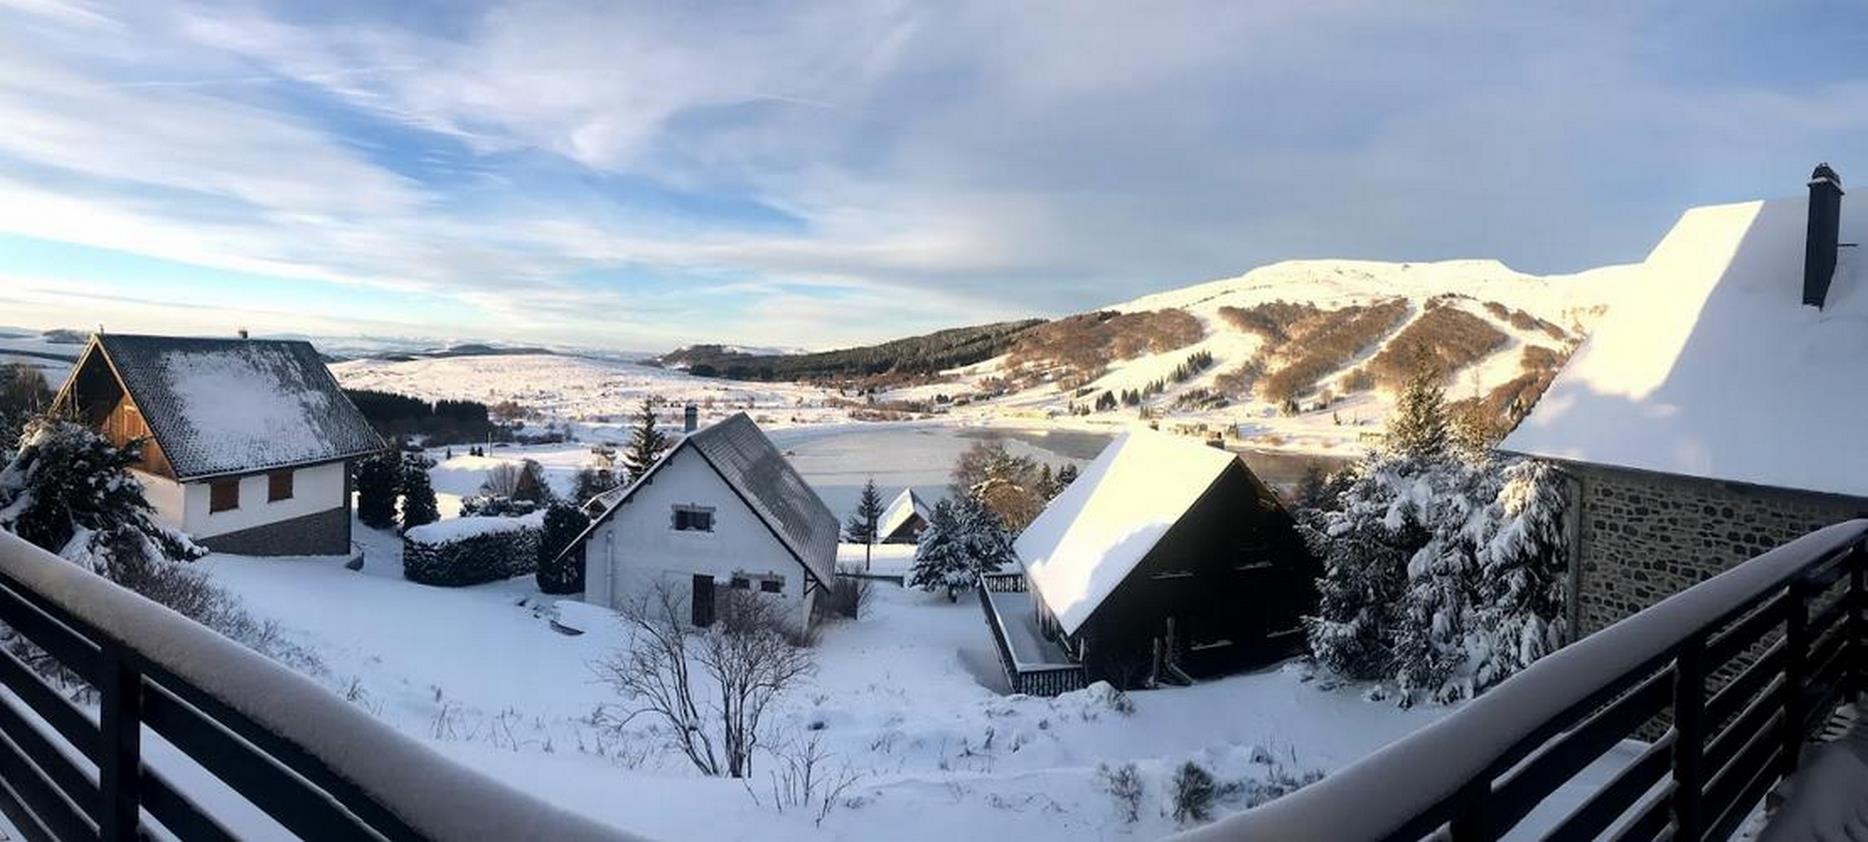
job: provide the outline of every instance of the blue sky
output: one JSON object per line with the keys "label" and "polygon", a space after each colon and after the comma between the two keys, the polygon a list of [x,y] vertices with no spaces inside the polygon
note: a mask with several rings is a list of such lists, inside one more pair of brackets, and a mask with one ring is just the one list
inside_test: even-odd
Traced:
{"label": "blue sky", "polygon": [[1293,257],[1498,258],[1521,270],[1548,274],[1640,259],[1686,205],[1795,193],[1818,159],[1868,180],[1868,10],[1861,3],[964,2],[327,2],[323,3],[0,0],[0,324],[224,333],[242,325],[263,332],[497,339],[644,350],[700,341],[823,347],[993,319],[1068,313]]}

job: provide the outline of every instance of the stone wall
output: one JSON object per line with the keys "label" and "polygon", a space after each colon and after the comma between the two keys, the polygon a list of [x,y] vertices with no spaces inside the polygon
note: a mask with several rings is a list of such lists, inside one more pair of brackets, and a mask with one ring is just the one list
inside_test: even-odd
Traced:
{"label": "stone wall", "polygon": [[274,523],[200,539],[199,543],[216,552],[260,556],[325,555],[348,555],[351,551],[351,518],[348,505]]}
{"label": "stone wall", "polygon": [[1577,552],[1573,555],[1580,567],[1575,596],[1579,633],[1587,635],[1765,551],[1814,530],[1868,513],[1868,500],[1775,489],[1588,465],[1561,466],[1575,483]]}

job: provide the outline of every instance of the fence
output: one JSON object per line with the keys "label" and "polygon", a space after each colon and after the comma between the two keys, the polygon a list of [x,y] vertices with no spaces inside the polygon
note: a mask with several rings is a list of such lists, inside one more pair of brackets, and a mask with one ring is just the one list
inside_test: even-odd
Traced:
{"label": "fence", "polygon": [[[0,621],[16,634],[14,645],[0,648],[0,750],[0,810],[27,839],[134,839],[159,829],[179,839],[226,840],[278,831],[250,827],[255,810],[291,834],[306,838],[388,839],[531,838],[618,840],[629,836],[556,808],[446,759],[303,677],[159,605],[0,531]],[[96,700],[96,711],[68,700],[66,683],[54,684],[28,664],[20,639],[30,643],[91,691],[80,696]],[[243,806],[216,791],[207,776],[217,779]]]}
{"label": "fence", "polygon": [[[1868,519],[1822,529],[1746,562],[1539,661],[1458,711],[1303,790],[1187,835],[1197,840],[1410,840],[1443,833],[1457,842],[1498,839],[1519,824],[1534,808],[1603,754],[1659,716],[1672,716],[1664,734],[1546,832],[1543,839],[1726,839],[1762,799],[1769,787],[1796,768],[1800,748],[1844,696],[1862,691],[1865,666],[1864,572],[1868,565]],[[1722,670],[1733,677],[1718,684],[1708,679]]]}

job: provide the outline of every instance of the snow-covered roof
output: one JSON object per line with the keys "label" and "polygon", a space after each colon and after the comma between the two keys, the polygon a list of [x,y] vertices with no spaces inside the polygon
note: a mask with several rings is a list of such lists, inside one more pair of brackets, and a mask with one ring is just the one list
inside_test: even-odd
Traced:
{"label": "snow-covered roof", "polygon": [[743,411],[685,437],[611,501],[564,553],[571,553],[589,537],[599,525],[610,518],[639,488],[647,486],[658,472],[681,453],[690,450],[698,454],[819,582],[833,583],[840,530],[836,516],[751,419]]}
{"label": "snow-covered roof", "polygon": [[[1687,211],[1654,250],[1526,420],[1503,442],[1502,449],[1534,456],[1799,490],[1868,497],[1868,450],[1861,431],[1868,418],[1868,391],[1860,387],[1868,370],[1868,295],[1856,248],[1843,248],[1823,309],[1801,304],[1808,199],[1795,198],[1701,207]],[[1840,242],[1868,242],[1868,213],[1843,200]]]}
{"label": "snow-covered roof", "polygon": [[[83,358],[86,362],[99,350],[140,412],[178,478],[184,480],[348,459],[382,449],[385,443],[345,395],[313,347],[303,341],[196,338],[99,333]],[[82,361],[72,374],[74,383],[85,365]]]}
{"label": "snow-covered roof", "polygon": [[1073,634],[1182,517],[1239,458],[1234,454],[1184,437],[1144,430],[1124,433],[1102,451],[1062,493],[1019,536],[1014,546],[1031,583],[1067,634]]}
{"label": "snow-covered roof", "polygon": [[885,509],[878,522],[877,535],[883,538],[891,537],[909,521],[912,516],[919,515],[925,523],[931,516],[931,510],[915,493],[912,488],[905,488]]}

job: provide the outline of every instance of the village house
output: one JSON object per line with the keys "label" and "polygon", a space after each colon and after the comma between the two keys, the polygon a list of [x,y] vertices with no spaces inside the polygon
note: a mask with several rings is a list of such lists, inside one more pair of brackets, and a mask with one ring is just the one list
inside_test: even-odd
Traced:
{"label": "village house", "polygon": [[386,445],[346,396],[311,344],[301,341],[169,337],[102,333],[92,336],[55,400],[58,408],[119,444],[143,440],[142,459],[133,471],[159,517],[214,551],[252,555],[339,555],[351,552],[351,460],[382,450]]}
{"label": "village house", "polygon": [[816,595],[834,581],[839,525],[836,517],[747,415],[740,413],[685,436],[638,479],[617,495],[565,552],[585,564],[585,601],[605,607],[622,608],[662,587],[678,588],[689,603],[691,621],[698,626],[712,625],[720,590],[747,590],[786,604],[785,616],[802,628],[812,623]]}
{"label": "village house", "polygon": [[1571,627],[1590,634],[1758,554],[1820,527],[1868,514],[1868,451],[1859,438],[1868,410],[1868,291],[1856,245],[1868,238],[1868,215],[1843,207],[1840,177],[1825,164],[1812,173],[1807,197],[1700,207],[1688,210],[1646,259],[1638,275],[1501,449],[1551,461],[1571,479]]}
{"label": "village house", "polygon": [[879,519],[876,535],[878,543],[915,544],[928,525],[932,509],[910,488],[906,488],[892,500]]}
{"label": "village house", "polygon": [[[999,576],[982,590],[982,603],[1014,687],[1022,692],[1058,692],[1077,680],[1107,680],[1123,688],[1186,681],[1273,661],[1297,651],[1303,643],[1301,616],[1313,610],[1318,564],[1305,547],[1289,514],[1237,454],[1170,434],[1137,429],[1114,440],[1021,534],[1014,545],[1024,570],[1016,583]],[[1081,679],[1066,679],[1059,666],[1080,665]]]}

